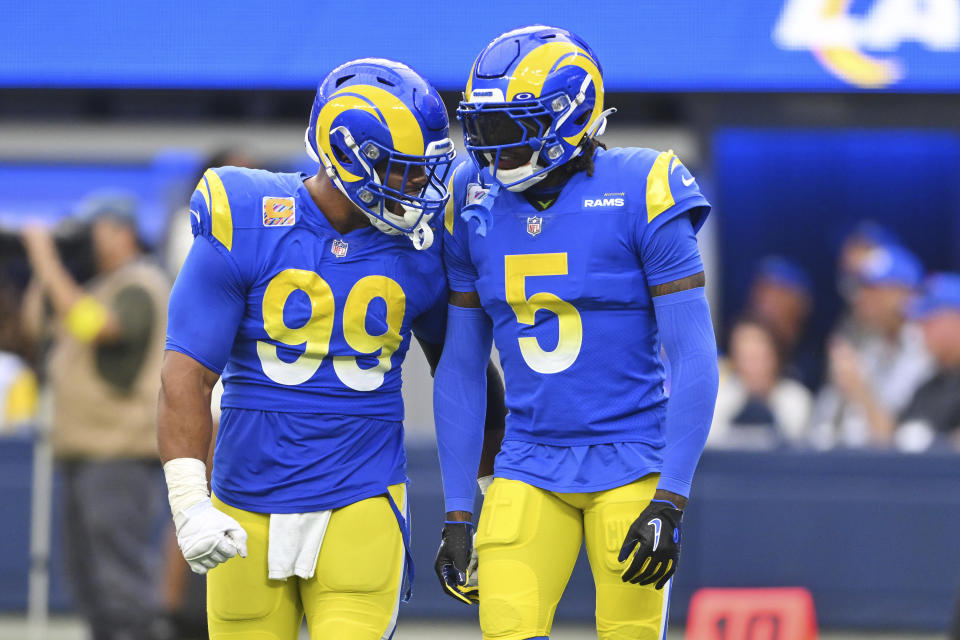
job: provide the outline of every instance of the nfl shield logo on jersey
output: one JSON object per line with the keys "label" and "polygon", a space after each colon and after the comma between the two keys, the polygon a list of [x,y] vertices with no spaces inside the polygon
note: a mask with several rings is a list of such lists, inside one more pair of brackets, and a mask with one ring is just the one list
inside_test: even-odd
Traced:
{"label": "nfl shield logo on jersey", "polygon": [[338,258],[344,257],[347,253],[348,247],[348,243],[345,242],[339,239],[334,239],[332,243],[331,252]]}
{"label": "nfl shield logo on jersey", "polygon": [[542,227],[542,216],[532,216],[527,218],[527,231],[531,236],[535,236],[541,233]]}

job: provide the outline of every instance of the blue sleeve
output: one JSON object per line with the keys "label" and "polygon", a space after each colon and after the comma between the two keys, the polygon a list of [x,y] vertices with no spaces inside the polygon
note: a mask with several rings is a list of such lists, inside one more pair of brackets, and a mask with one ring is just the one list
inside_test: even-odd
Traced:
{"label": "blue sleeve", "polygon": [[481,308],[465,308],[449,304],[444,348],[436,371],[434,383],[434,416],[446,511],[466,511],[472,513],[483,440],[487,394],[486,370],[492,347],[492,322]]}
{"label": "blue sleeve", "polygon": [[669,282],[693,275],[704,270],[696,238],[696,234],[689,212],[684,212],[653,228],[645,227],[644,236],[638,239],[639,251],[648,285],[653,286]]}
{"label": "blue sleeve", "polygon": [[205,235],[196,237],[174,284],[169,301],[166,349],[184,353],[214,372],[222,373],[231,353],[232,347],[245,307],[245,290],[238,270],[221,248]]}
{"label": "blue sleeve", "polygon": [[658,488],[688,497],[695,470],[706,441],[713,415],[719,382],[716,342],[709,307],[702,286],[653,298],[656,320],[661,342],[671,365],[671,390],[666,409],[664,461]]}
{"label": "blue sleeve", "polygon": [[438,345],[443,344],[446,320],[446,300],[444,295],[437,296],[437,303],[432,307],[413,320],[412,327],[413,332],[420,339],[429,343]]}
{"label": "blue sleeve", "polygon": [[[468,225],[461,215],[462,210],[468,199],[468,193],[471,189],[469,182],[473,166],[471,161],[465,160],[452,171],[448,187],[451,194],[444,210],[443,258],[449,289],[459,292],[473,292],[476,288],[475,283],[478,277],[469,255],[468,235],[471,231]],[[475,184],[473,190],[478,188]]]}
{"label": "blue sleeve", "polygon": [[469,255],[469,251],[467,234],[469,230],[467,225],[458,216],[453,225],[454,233],[446,236],[444,240],[444,264],[448,285],[451,290],[459,292],[472,292],[476,290],[476,282],[478,275]]}

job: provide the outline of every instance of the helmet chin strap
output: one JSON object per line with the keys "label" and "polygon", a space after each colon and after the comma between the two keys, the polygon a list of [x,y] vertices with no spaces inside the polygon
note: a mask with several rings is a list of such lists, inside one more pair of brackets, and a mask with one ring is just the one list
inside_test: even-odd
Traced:
{"label": "helmet chin strap", "polygon": [[[552,169],[543,172],[535,176],[533,175],[537,170],[535,166],[539,153],[539,149],[531,158],[529,162],[513,169],[497,169],[495,173],[496,178],[501,184],[518,183],[506,188],[512,192],[521,192],[535,185],[547,177]],[[575,158],[583,152],[583,145],[587,141],[603,134],[605,130],[607,117],[616,112],[617,108],[610,108],[605,110],[597,117],[583,136],[581,144],[577,146],[570,159]],[[573,111],[569,110],[564,115],[564,119]],[[488,153],[488,163],[493,161]],[[579,104],[578,100],[574,101],[573,105]],[[582,91],[578,98],[579,99],[583,96]]]}
{"label": "helmet chin strap", "polygon": [[406,233],[416,250],[424,250],[428,248],[432,245],[434,238],[434,234],[432,228],[428,225],[435,213],[426,213],[419,209],[406,205],[401,202],[401,206],[404,212],[403,219],[404,224],[408,226],[416,224],[411,231]]}
{"label": "helmet chin strap", "polygon": [[497,169],[495,175],[497,180],[503,184],[508,184],[514,182],[518,184],[513,184],[506,188],[512,192],[521,192],[545,179],[550,171],[545,171],[537,175],[533,175],[536,170],[533,165],[533,158],[531,161],[519,167],[512,169]]}
{"label": "helmet chin strap", "polygon": [[[505,188],[512,192],[521,192],[545,179],[549,173],[549,169],[537,175],[533,175],[538,169],[537,164],[542,146],[541,144],[541,149],[536,149],[531,156],[530,160],[526,164],[510,169],[496,169],[495,174],[496,179],[502,184],[517,183]],[[493,161],[488,158],[488,163]]]}
{"label": "helmet chin strap", "polygon": [[422,219],[413,230],[408,235],[415,249],[420,250],[426,250],[431,246],[434,240],[434,232],[425,219]]}
{"label": "helmet chin strap", "polygon": [[380,214],[388,221],[400,227],[408,227],[410,231],[403,231],[367,212],[360,209],[367,217],[373,226],[379,231],[389,235],[406,235],[411,241],[414,247],[419,250],[427,249],[432,245],[434,238],[434,233],[428,222],[433,218],[434,213],[424,213],[419,209],[401,204],[404,214],[400,215],[389,212],[383,207]]}

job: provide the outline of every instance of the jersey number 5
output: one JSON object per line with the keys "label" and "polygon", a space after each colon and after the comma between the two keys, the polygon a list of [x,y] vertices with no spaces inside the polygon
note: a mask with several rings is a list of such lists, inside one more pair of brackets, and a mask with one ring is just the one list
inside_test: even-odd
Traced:
{"label": "jersey number 5", "polygon": [[[272,381],[285,385],[297,385],[307,381],[314,375],[327,355],[334,322],[335,304],[331,287],[317,274],[308,270],[287,269],[273,278],[265,290],[262,305],[265,330],[271,339],[289,346],[304,346],[304,351],[295,361],[287,362],[279,359],[276,346],[264,341],[257,341],[257,352],[264,372]],[[400,331],[405,309],[405,295],[399,284],[388,277],[374,275],[361,278],[349,292],[343,310],[343,333],[347,344],[358,353],[373,354],[379,352],[377,365],[362,370],[353,356],[333,356],[335,374],[347,386],[358,391],[373,391],[382,384],[386,373],[391,369],[391,357],[402,342]],[[309,319],[301,326],[293,328],[284,323],[283,312],[288,297],[296,290],[304,292],[310,300],[311,312]],[[370,335],[365,328],[368,305],[377,297],[385,300],[387,329],[382,335]]]}
{"label": "jersey number 5", "polygon": [[537,311],[543,309],[558,315],[559,333],[557,345],[552,351],[543,351],[536,337],[528,336],[518,338],[521,354],[528,366],[538,373],[547,374],[557,373],[570,367],[578,356],[582,345],[582,322],[578,310],[571,304],[551,293],[539,292],[527,297],[525,279],[532,276],[545,276],[568,275],[567,253],[505,255],[505,286],[506,300],[516,314],[518,323],[534,326]]}

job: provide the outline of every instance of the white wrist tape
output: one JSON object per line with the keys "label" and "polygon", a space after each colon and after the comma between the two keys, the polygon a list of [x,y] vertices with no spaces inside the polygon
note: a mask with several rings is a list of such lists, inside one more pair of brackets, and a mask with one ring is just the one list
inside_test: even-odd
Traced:
{"label": "white wrist tape", "polygon": [[185,457],[169,460],[163,467],[168,489],[168,497],[171,510],[176,524],[179,530],[182,519],[182,513],[192,506],[210,498],[207,484],[205,463],[198,459]]}
{"label": "white wrist tape", "polygon": [[478,478],[477,482],[480,489],[482,495],[484,495],[492,483],[493,479],[493,475],[487,475]]}

